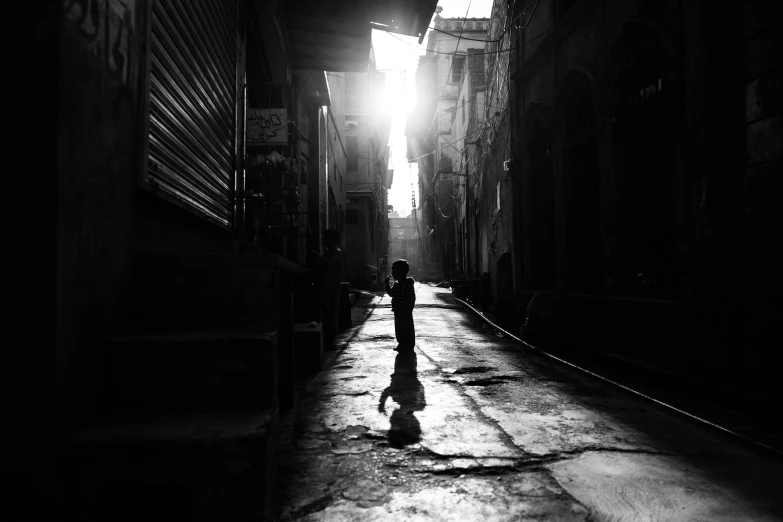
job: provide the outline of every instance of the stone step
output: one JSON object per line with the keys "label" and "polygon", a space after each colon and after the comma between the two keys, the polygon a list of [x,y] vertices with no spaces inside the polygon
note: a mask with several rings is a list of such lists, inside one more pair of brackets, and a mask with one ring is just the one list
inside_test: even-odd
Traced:
{"label": "stone step", "polygon": [[227,409],[244,409],[250,411],[277,406],[279,395],[279,352],[276,332],[257,332],[240,329],[171,333],[108,339],[107,348],[107,373],[105,410],[111,413],[124,412],[156,412],[219,411]]}
{"label": "stone step", "polygon": [[264,520],[270,510],[277,471],[277,450],[279,443],[279,416],[273,408],[260,412],[237,412],[136,418],[110,424],[77,433],[68,440],[65,460],[61,466],[65,487],[64,520],[182,520],[201,521],[230,520],[235,521]]}

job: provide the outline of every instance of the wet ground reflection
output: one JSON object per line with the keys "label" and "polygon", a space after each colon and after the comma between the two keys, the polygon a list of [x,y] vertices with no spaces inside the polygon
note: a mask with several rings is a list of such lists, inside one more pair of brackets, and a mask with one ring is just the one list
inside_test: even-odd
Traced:
{"label": "wet ground reflection", "polygon": [[388,434],[388,440],[391,447],[399,448],[416,443],[421,439],[421,429],[418,419],[414,416],[415,412],[424,410],[426,404],[424,388],[418,378],[417,371],[417,357],[415,353],[399,353],[395,359],[394,372],[391,376],[391,381],[389,385],[381,394],[378,411],[385,414],[386,399],[390,398],[400,406],[392,413],[390,419],[390,428]]}

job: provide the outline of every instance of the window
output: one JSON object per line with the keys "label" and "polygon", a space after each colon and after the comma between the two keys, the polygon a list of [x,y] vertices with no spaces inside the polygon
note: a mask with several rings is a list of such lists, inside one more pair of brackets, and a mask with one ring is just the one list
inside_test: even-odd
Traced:
{"label": "window", "polygon": [[348,172],[354,172],[358,170],[359,164],[359,159],[358,136],[346,136],[346,168]]}
{"label": "window", "polygon": [[358,209],[354,208],[349,208],[346,212],[346,225],[353,225],[358,224],[359,218],[358,213]]}
{"label": "window", "polygon": [[456,56],[452,59],[451,74],[451,83],[459,83],[462,78],[463,67],[465,62],[465,55],[461,56]]}

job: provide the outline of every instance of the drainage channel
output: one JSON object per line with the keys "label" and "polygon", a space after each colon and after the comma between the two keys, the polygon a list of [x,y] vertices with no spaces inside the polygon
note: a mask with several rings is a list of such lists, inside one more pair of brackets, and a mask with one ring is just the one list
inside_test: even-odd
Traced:
{"label": "drainage channel", "polygon": [[488,317],[469,303],[462,299],[454,297],[455,300],[472,311],[483,321],[504,335],[536,353],[544,356],[559,363],[570,367],[621,389],[643,399],[654,403],[717,430],[736,438],[750,445],[774,453],[777,458],[783,457],[783,452],[773,447],[745,436],[727,428],[695,415],[629,387],[549,353],[513,335],[492,322]]}

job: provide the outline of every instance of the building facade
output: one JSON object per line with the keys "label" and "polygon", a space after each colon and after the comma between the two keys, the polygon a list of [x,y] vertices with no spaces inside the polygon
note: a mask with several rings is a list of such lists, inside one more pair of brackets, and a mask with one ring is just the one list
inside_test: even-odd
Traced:
{"label": "building facade", "polygon": [[346,267],[348,280],[357,288],[368,290],[377,290],[383,278],[380,272],[388,251],[387,191],[391,186],[391,174],[388,169],[390,149],[388,144],[391,127],[391,116],[382,110],[381,101],[385,87],[385,73],[376,70],[374,55],[371,51],[368,73],[345,73],[345,91],[346,178],[345,193],[346,201],[345,234]]}
{"label": "building facade", "polygon": [[[412,36],[423,36],[435,3],[412,6],[395,2],[357,7],[355,2],[295,2],[232,0],[201,2],[139,0],[134,2],[66,1],[20,7],[20,17],[34,23],[33,39],[9,64],[20,79],[12,94],[20,103],[8,113],[18,125],[12,171],[29,173],[10,181],[5,192],[12,220],[7,223],[18,277],[7,289],[8,302],[15,302],[9,343],[20,347],[9,364],[17,369],[10,415],[18,425],[18,448],[34,448],[10,463],[21,493],[13,495],[32,518],[62,517],[63,488],[79,470],[60,466],[69,436],[116,413],[107,393],[112,380],[108,361],[119,353],[117,338],[240,324],[277,331],[274,344],[290,355],[295,287],[282,272],[302,273],[308,247],[319,248],[321,232],[328,227],[341,228],[345,209],[345,115],[330,112],[331,92],[341,81],[326,75],[368,72],[373,21]],[[153,358],[138,357],[120,368],[148,364],[149,371],[164,371],[174,352],[162,350]],[[280,382],[289,381],[292,359],[280,363]],[[270,393],[263,398],[276,408],[278,395]]]}
{"label": "building facade", "polygon": [[437,8],[433,22],[435,29],[428,36],[427,53],[420,58],[417,74],[417,105],[407,127],[409,161],[416,161],[419,166],[419,180],[421,199],[424,261],[439,264],[444,276],[459,268],[457,260],[457,231],[459,226],[460,192],[464,177],[459,176],[465,155],[465,135],[454,135],[452,131],[459,132],[464,118],[453,128],[457,116],[475,110],[474,101],[470,97],[476,93],[462,92],[470,49],[483,49],[489,30],[489,19],[482,18],[458,19],[441,17]]}
{"label": "building facade", "polygon": [[[481,304],[512,330],[525,323],[529,304],[549,319],[544,342],[563,347],[600,343],[605,349],[687,370],[701,376],[723,375],[740,365],[747,380],[762,370],[775,314],[780,314],[780,278],[770,263],[781,263],[772,238],[780,235],[780,158],[783,140],[780,124],[781,10],[772,3],[752,0],[711,3],[638,1],[546,0],[532,4],[495,1],[484,51],[484,121],[466,125],[459,107],[450,128],[451,138],[466,144],[452,156],[435,153],[445,145],[426,133],[423,121],[409,121],[409,159],[420,161],[422,195],[439,194],[436,174],[447,168],[468,174],[452,194],[459,210],[453,227],[457,248],[449,252],[450,239],[427,242],[428,255],[442,255],[479,283]],[[435,55],[421,58],[417,79],[423,114],[439,103],[431,88],[441,76]],[[423,210],[428,231],[450,214],[430,205]],[[731,356],[733,347],[744,347],[740,363]],[[452,98],[472,97],[464,85]]]}
{"label": "building facade", "polygon": [[409,275],[412,277],[417,274],[420,267],[420,259],[419,234],[416,219],[412,215],[405,217],[390,217],[389,222],[388,249],[389,267],[391,267],[391,263],[399,259],[405,259],[409,264]]}

